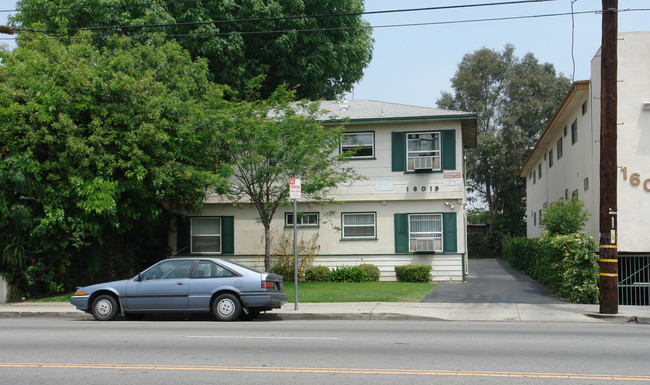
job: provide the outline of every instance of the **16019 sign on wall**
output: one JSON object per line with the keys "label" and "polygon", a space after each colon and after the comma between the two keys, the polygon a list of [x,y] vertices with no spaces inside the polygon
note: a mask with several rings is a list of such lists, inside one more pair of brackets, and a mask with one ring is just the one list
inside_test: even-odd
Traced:
{"label": "16019 sign on wall", "polygon": [[628,174],[628,170],[627,167],[621,167],[621,171],[623,174],[623,180],[628,182],[633,186],[643,186],[643,188],[646,192],[650,192],[650,178],[643,179],[643,177],[638,173],[632,173]]}

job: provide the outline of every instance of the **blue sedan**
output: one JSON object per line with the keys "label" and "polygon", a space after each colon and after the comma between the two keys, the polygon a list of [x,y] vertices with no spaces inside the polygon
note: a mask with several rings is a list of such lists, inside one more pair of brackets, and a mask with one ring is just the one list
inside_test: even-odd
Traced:
{"label": "blue sedan", "polygon": [[183,313],[198,312],[212,313],[219,321],[232,321],[237,319],[244,313],[250,315],[280,307],[287,302],[287,296],[283,291],[282,275],[258,272],[230,261],[214,258],[175,258],[160,261],[131,279],[98,284],[79,288],[70,301],[77,309],[90,313],[98,320],[110,320],[121,314],[127,317],[150,313],[165,313],[176,312]]}

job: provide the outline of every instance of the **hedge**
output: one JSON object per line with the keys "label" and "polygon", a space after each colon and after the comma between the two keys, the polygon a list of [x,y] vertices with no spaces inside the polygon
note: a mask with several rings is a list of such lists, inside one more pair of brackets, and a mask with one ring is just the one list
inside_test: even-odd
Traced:
{"label": "hedge", "polygon": [[432,265],[403,265],[401,266],[395,266],[396,277],[398,281],[403,282],[425,282],[427,283],[431,281],[431,275]]}
{"label": "hedge", "polygon": [[598,303],[599,291],[597,286],[599,273],[598,258],[596,254],[597,244],[589,234],[552,235],[545,233],[542,237],[534,239],[519,237],[504,241],[503,258],[514,267],[541,283],[547,285],[557,294],[569,301],[577,303]]}

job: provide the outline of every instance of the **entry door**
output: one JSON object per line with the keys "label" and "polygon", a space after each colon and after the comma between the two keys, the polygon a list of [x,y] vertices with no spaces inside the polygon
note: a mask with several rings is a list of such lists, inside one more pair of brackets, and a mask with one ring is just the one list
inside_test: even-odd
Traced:
{"label": "entry door", "polygon": [[190,281],[189,274],[194,260],[165,260],[151,267],[142,274],[142,280],[138,281],[132,281],[127,288],[126,303],[126,308],[130,310],[146,310],[157,311],[180,310],[187,309],[188,305],[189,285]]}

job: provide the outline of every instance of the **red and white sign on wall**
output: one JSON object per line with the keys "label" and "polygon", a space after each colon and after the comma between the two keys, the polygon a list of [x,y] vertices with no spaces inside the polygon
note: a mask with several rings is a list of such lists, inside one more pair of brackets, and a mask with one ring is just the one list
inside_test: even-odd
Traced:
{"label": "red and white sign on wall", "polygon": [[290,199],[300,199],[301,197],[301,180],[299,179],[291,178],[290,181]]}
{"label": "red and white sign on wall", "polygon": [[461,185],[462,183],[462,176],[461,172],[445,172],[444,175],[444,185]]}

